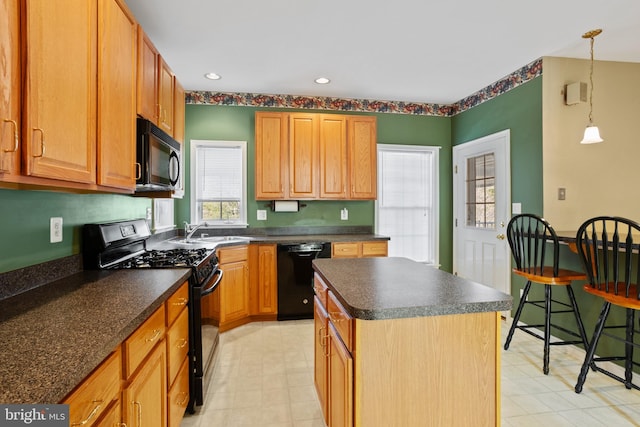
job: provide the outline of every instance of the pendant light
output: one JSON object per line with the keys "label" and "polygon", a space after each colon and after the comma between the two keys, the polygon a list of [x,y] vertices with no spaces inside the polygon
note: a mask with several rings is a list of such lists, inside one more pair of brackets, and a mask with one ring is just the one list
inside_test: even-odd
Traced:
{"label": "pendant light", "polygon": [[590,84],[589,107],[589,123],[585,130],[583,140],[579,143],[584,144],[590,144],[603,142],[603,140],[600,136],[598,127],[594,125],[592,120],[593,92],[593,76],[594,54],[593,55],[594,38],[602,32],[602,29],[595,29],[582,35],[583,38],[590,39]]}

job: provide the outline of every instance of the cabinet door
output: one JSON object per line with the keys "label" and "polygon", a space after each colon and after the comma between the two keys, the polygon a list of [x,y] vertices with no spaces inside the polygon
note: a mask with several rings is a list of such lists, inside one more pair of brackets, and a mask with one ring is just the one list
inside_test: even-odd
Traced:
{"label": "cabinet door", "polygon": [[329,357],[328,380],[328,394],[329,398],[328,407],[329,411],[328,418],[328,425],[331,427],[353,427],[353,358],[342,343],[336,330],[330,322],[328,328],[329,334]]}
{"label": "cabinet door", "polygon": [[230,322],[248,317],[249,315],[249,288],[248,265],[248,261],[241,261],[227,264],[221,265],[224,275],[220,285],[221,297],[220,305],[221,307],[221,323]]}
{"label": "cabinet door", "polygon": [[174,131],[173,136],[175,140],[181,143],[184,143],[185,121],[185,92],[183,87],[180,83],[177,78],[174,77],[174,121],[173,125]]}
{"label": "cabinet door", "polygon": [[143,30],[141,26],[138,26],[138,50],[137,73],[137,114],[157,124],[158,122],[158,111],[159,107],[158,102],[158,63],[159,53],[151,41]]}
{"label": "cabinet door", "polygon": [[317,114],[303,113],[295,113],[289,115],[289,192],[288,197],[292,199],[307,198],[317,198],[318,194],[318,164],[319,118]]}
{"label": "cabinet door", "polygon": [[[121,403],[119,399],[106,410],[104,416],[98,421],[91,427],[112,427],[121,426],[122,415],[121,410]],[[74,427],[76,424],[70,424]],[[84,425],[82,424],[78,424],[76,425]]]}
{"label": "cabinet door", "polygon": [[173,106],[174,100],[174,75],[168,65],[160,55],[159,60],[159,80],[158,84],[159,118],[159,122],[158,126],[168,134],[173,135],[174,110]]}
{"label": "cabinet door", "polygon": [[19,149],[20,137],[20,102],[22,98],[20,94],[20,47],[19,43],[20,29],[19,0],[0,0],[0,64],[3,64],[0,68],[0,181],[4,175],[18,175],[20,171],[20,153]]}
{"label": "cabinet door", "polygon": [[67,0],[62,8],[57,1],[38,1],[24,2],[25,10],[24,46],[25,58],[24,129],[23,133],[26,169],[26,175],[85,183],[96,183],[96,139],[97,45],[97,2],[82,0]]}
{"label": "cabinet door", "polygon": [[258,314],[277,314],[277,256],[276,245],[258,245],[258,293],[257,297],[258,305]]}
{"label": "cabinet door", "polygon": [[288,115],[284,113],[256,112],[255,117],[255,139],[256,143],[255,166],[255,196],[257,200],[267,200],[284,199],[288,186]]}
{"label": "cabinet door", "polygon": [[368,116],[350,116],[348,120],[349,164],[349,199],[376,199],[377,195],[377,158],[376,135],[376,118]]}
{"label": "cabinet door", "polygon": [[322,114],[320,120],[320,198],[337,199],[345,199],[347,196],[347,131],[346,123],[347,121],[345,116]]}
{"label": "cabinet door", "polygon": [[100,48],[98,54],[98,104],[98,184],[112,187],[135,190],[136,137],[136,76],[137,24],[132,14],[121,0],[101,0],[98,27],[98,41]]}
{"label": "cabinet door", "polygon": [[314,382],[325,422],[327,421],[328,409],[327,389],[328,359],[329,350],[328,345],[328,316],[324,307],[318,297],[314,297],[314,366]]}
{"label": "cabinet door", "polygon": [[124,407],[123,412],[125,416],[124,422],[130,427],[167,427],[167,408],[166,363],[165,344],[163,340],[145,361],[141,369],[132,380],[130,384],[124,391]]}

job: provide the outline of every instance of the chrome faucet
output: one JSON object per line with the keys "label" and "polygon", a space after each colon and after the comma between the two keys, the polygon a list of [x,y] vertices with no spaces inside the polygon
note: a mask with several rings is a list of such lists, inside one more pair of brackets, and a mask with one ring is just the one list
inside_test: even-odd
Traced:
{"label": "chrome faucet", "polygon": [[205,222],[204,222],[200,224],[190,224],[186,221],[184,221],[185,231],[185,240],[187,243],[190,242],[193,235],[196,231],[203,227],[205,227],[209,225]]}

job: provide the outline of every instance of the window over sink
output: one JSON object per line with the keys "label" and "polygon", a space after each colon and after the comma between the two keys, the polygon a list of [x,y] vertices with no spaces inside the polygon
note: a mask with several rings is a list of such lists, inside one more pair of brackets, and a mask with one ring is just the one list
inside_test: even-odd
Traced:
{"label": "window over sink", "polygon": [[191,224],[201,224],[206,222],[208,226],[217,227],[247,227],[247,166],[246,141],[195,140],[191,140]]}

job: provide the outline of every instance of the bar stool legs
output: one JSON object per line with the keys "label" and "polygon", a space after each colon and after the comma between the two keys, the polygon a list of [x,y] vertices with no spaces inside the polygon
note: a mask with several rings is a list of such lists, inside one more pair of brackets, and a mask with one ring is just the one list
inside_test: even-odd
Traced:
{"label": "bar stool legs", "polygon": [[[570,305],[552,299],[552,285],[545,285],[545,296],[544,301],[528,301],[528,296],[532,282],[528,280],[523,290],[523,294],[515,314],[504,345],[504,349],[508,351],[515,329],[520,329],[533,336],[544,341],[543,358],[543,372],[546,376],[549,372],[550,345],[583,344],[585,349],[588,348],[588,342],[573,290],[570,285],[565,285],[569,297]],[[517,326],[523,309],[526,304],[529,304],[544,308],[544,324],[538,325],[525,325]],[[565,313],[570,311],[573,312],[576,321],[578,332],[574,332],[562,327],[551,323],[551,317],[553,313]],[[562,341],[551,343],[551,327],[558,329],[570,335],[580,338],[580,341]],[[552,302],[572,308],[569,310],[552,310]],[[536,327],[543,327],[543,336],[529,330]],[[544,302],[544,306],[540,304]]]}
{"label": "bar stool legs", "polygon": [[[606,321],[610,313],[611,303],[606,300],[603,304],[595,329],[594,334],[586,354],[575,388],[575,393],[581,393],[588,373],[590,368],[623,383],[627,389],[640,389],[637,385],[633,384],[633,366],[638,364],[633,362],[634,347],[639,345],[633,342],[635,318],[635,310],[630,308],[626,308],[626,321],[624,326],[609,326],[608,328],[625,327],[625,356],[595,357],[596,348],[605,328]],[[613,361],[615,360],[624,361],[625,375],[623,379],[619,376],[596,365],[595,361]],[[620,340],[622,338],[614,338]]]}

